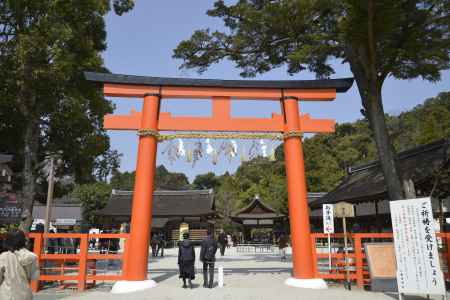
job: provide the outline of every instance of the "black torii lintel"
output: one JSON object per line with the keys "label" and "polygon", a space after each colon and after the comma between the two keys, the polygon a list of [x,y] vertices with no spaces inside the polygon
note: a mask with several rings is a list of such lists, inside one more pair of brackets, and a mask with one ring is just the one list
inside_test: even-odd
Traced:
{"label": "black torii lintel", "polygon": [[208,79],[175,78],[165,77],[159,77],[143,76],[116,74],[92,72],[84,72],[85,78],[89,81],[101,83],[154,86],[205,87],[232,88],[248,88],[271,89],[333,89],[340,93],[346,92],[352,86],[354,78],[328,79],[306,80],[230,80]]}

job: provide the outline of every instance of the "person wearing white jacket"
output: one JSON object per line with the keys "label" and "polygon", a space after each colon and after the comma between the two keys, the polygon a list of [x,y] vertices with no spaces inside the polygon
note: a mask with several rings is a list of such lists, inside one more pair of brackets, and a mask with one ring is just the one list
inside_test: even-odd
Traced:
{"label": "person wearing white jacket", "polygon": [[30,286],[30,281],[39,279],[39,270],[37,256],[25,248],[26,243],[25,234],[21,231],[12,231],[7,234],[4,244],[6,251],[0,254],[0,300],[32,300],[33,296]]}

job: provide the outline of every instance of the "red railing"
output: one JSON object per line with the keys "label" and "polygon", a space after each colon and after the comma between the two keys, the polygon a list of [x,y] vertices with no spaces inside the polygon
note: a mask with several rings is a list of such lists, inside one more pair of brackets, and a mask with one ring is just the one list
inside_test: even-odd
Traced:
{"label": "red railing", "polygon": [[[40,262],[41,274],[38,281],[32,282],[32,289],[36,292],[41,288],[41,282],[58,282],[61,286],[74,285],[81,291],[90,286],[95,285],[97,281],[115,281],[124,279],[123,271],[118,274],[97,274],[97,262],[107,260],[122,261],[122,271],[125,263],[125,255],[129,234],[50,234],[32,233],[28,236],[34,243],[33,250]],[[364,251],[364,245],[369,242],[387,242],[392,241],[392,233],[359,233],[348,235],[350,252],[348,253],[349,269],[348,279],[361,288],[370,284],[369,272]],[[318,252],[320,242],[324,242],[322,250],[327,248],[327,235],[318,233],[311,234],[314,257],[316,264],[316,276],[324,279],[342,281],[346,279],[345,256],[343,252],[337,253],[333,251],[331,255],[332,261],[332,269],[328,269],[328,251]],[[124,239],[124,248],[122,253],[110,253],[106,251],[89,250],[89,243],[90,239]],[[79,244],[74,253],[60,249],[62,253],[52,254],[44,251],[44,241],[47,240],[47,249],[49,249],[49,239],[65,239],[77,240]],[[442,240],[441,260],[445,278],[450,279],[448,268],[450,260],[450,233],[438,233],[437,236]],[[331,238],[334,245],[343,245],[343,234],[332,234]]]}
{"label": "red railing", "polygon": [[[369,272],[366,259],[364,247],[365,243],[382,242],[393,242],[393,237],[392,233],[360,233],[348,235],[349,247],[353,250],[348,252],[348,267],[345,266],[345,255],[343,252],[337,253],[332,251],[331,257],[332,267],[330,271],[329,266],[329,255],[327,250],[322,253],[318,253],[318,241],[322,239],[324,246],[327,245],[328,234],[315,233],[311,235],[313,248],[314,258],[316,262],[316,276],[320,278],[332,280],[342,281],[347,279],[356,283],[359,288],[370,285]],[[441,239],[444,246],[440,252],[442,266],[445,278],[450,279],[448,268],[448,263],[450,260],[450,233],[438,233],[437,237]],[[332,244],[343,245],[344,234],[331,234]],[[350,270],[347,278],[346,268]],[[342,240],[337,243],[336,240]]]}
{"label": "red railing", "polygon": [[[83,291],[90,285],[95,285],[97,281],[115,281],[124,279],[123,272],[116,274],[98,274],[97,263],[100,261],[121,261],[123,270],[126,247],[129,236],[128,234],[85,234],[59,233],[53,234],[29,233],[29,238],[34,243],[33,252],[38,256],[41,273],[39,280],[31,282],[31,285],[34,292],[39,291],[42,282],[58,282],[60,286],[76,285],[79,291]],[[104,249],[99,252],[93,249],[89,249],[89,241],[93,239],[111,240],[124,239],[124,248],[122,253],[116,252],[111,254],[108,249]],[[62,246],[55,251],[44,251],[45,248],[51,249],[51,239],[69,239],[75,242],[76,246],[73,246],[69,249]],[[46,241],[47,247],[43,246]]]}

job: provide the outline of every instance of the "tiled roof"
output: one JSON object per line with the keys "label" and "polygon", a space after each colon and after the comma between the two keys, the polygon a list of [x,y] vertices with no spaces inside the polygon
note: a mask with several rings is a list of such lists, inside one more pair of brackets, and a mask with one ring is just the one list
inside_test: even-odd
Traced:
{"label": "tiled roof", "polygon": [[[82,220],[82,209],[80,204],[56,204],[52,206],[52,219],[74,219],[80,221]],[[46,211],[46,205],[33,205],[33,219],[45,219]]]}
{"label": "tiled roof", "polygon": [[249,205],[234,213],[231,217],[234,219],[265,219],[282,218],[285,216],[277,212],[271,207],[263,202],[257,195]]}
{"label": "tiled roof", "polygon": [[[155,191],[153,194],[153,210],[152,208],[153,217],[197,216],[215,215],[214,196],[213,190],[184,190],[182,191]],[[97,212],[98,215],[109,216],[130,216],[133,192],[129,191],[123,191],[113,190],[113,191],[108,203],[105,208]]]}
{"label": "tiled roof", "polygon": [[[348,176],[343,180],[339,186],[318,200],[309,204],[313,208],[321,207],[324,204],[331,204],[343,201],[355,203],[368,201],[383,200],[388,199],[386,186],[380,165],[378,161],[353,168]],[[401,152],[396,155],[396,159],[398,170],[402,178],[411,179],[414,183],[416,187],[430,179],[435,171],[445,167],[450,167],[450,139],[444,139]]]}

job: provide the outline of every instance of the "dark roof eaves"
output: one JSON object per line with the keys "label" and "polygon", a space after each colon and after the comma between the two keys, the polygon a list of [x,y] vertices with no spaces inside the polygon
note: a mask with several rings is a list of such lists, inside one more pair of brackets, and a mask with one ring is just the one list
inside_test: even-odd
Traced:
{"label": "dark roof eaves", "polygon": [[252,207],[257,205],[259,202],[259,205],[268,210],[272,211],[272,213],[277,214],[281,216],[285,216],[282,214],[278,214],[277,211],[267,204],[263,202],[260,198],[254,198],[249,204],[232,215],[232,216],[237,217],[244,212]]}
{"label": "dark roof eaves", "polygon": [[85,79],[93,82],[104,83],[138,85],[159,86],[176,86],[209,87],[232,88],[257,88],[272,89],[276,88],[283,89],[297,89],[301,88],[308,89],[335,89],[338,93],[345,92],[353,85],[354,78],[329,79],[307,80],[231,80],[209,79],[176,78],[160,77],[143,76],[90,72],[84,72]]}
{"label": "dark roof eaves", "polygon": [[[410,157],[430,151],[443,147],[450,145],[450,138],[447,139],[442,139],[428,144],[422,145],[405,150],[398,153],[395,158],[397,161],[406,159]],[[375,160],[370,162],[353,167],[349,168],[352,170],[349,173],[349,175],[360,172],[370,169],[375,168],[380,166],[379,160]]]}
{"label": "dark roof eaves", "polygon": [[[63,207],[82,207],[81,203],[54,203],[53,205],[52,203],[52,208]],[[46,204],[42,204],[41,203],[37,204],[34,204],[34,207],[46,207]]]}
{"label": "dark roof eaves", "polygon": [[[363,195],[355,197],[350,197],[343,200],[335,201],[337,200],[329,200],[334,196],[330,193],[328,194],[322,198],[320,198],[315,201],[309,203],[309,207],[313,209],[315,209],[319,208],[324,204],[335,204],[339,202],[347,202],[352,203],[369,202],[367,201],[363,201],[367,199],[367,195]],[[388,195],[386,191],[383,191],[383,192],[375,194],[371,194],[370,197],[371,197],[371,201],[378,201],[386,199]]]}
{"label": "dark roof eaves", "polygon": [[[207,189],[209,190],[155,190],[152,195],[177,195],[182,194],[180,195],[193,194],[199,194],[204,195],[213,194],[213,190],[211,189]],[[124,196],[133,195],[133,191],[122,190],[114,189],[112,193],[112,195],[120,196]]]}

